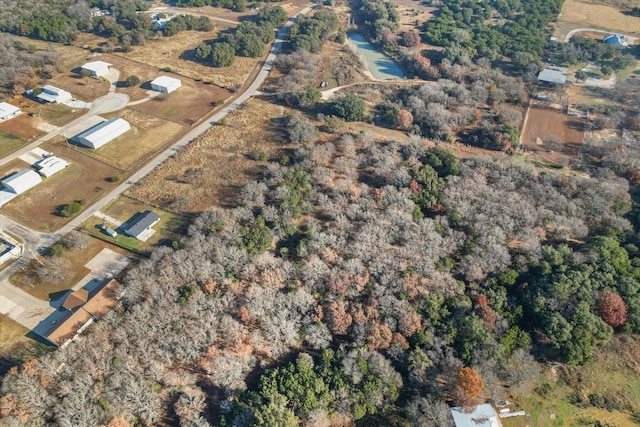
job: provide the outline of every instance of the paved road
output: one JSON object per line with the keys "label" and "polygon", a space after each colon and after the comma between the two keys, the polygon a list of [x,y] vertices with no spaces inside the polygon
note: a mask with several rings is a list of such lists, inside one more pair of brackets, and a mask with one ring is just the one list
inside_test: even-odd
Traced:
{"label": "paved road", "polygon": [[[10,283],[8,278],[31,260],[26,256],[35,252],[39,248],[44,248],[49,246],[82,223],[143,178],[149,173],[210,128],[215,125],[223,118],[238,108],[251,97],[257,93],[259,88],[267,77],[271,69],[289,28],[294,22],[298,15],[307,13],[315,8],[315,3],[299,12],[286,23],[277,33],[276,38],[262,67],[251,84],[228,105],[224,107],[218,112],[208,117],[204,122],[193,129],[166,150],[161,153],[119,185],[81,213],[59,230],[51,234],[38,233],[20,225],[0,214],[0,227],[5,227],[24,240],[26,249],[24,255],[0,272],[0,312],[9,316],[30,329],[54,310],[47,303],[36,299]],[[64,127],[69,127],[80,120],[86,119],[86,115]],[[31,147],[27,147],[26,152],[37,146],[41,141]],[[96,105],[96,111],[101,111],[100,107]],[[55,134],[61,133],[62,129],[58,129]],[[114,98],[107,98],[111,104]],[[11,157],[15,158],[24,153],[19,154]],[[126,101],[122,107],[126,106]]]}

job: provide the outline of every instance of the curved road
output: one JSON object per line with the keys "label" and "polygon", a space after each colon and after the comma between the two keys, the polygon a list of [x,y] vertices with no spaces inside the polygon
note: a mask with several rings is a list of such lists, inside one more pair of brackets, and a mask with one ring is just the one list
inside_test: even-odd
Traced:
{"label": "curved road", "polygon": [[[620,34],[611,31],[607,31],[598,29],[588,28],[580,28],[569,31],[564,39],[565,43],[569,41],[576,33],[583,32],[594,32],[604,34]],[[626,39],[630,46],[635,44],[639,38],[633,36],[625,35]]]}
{"label": "curved road", "polygon": [[[35,328],[39,322],[55,310],[46,302],[33,297],[10,283],[8,278],[26,264],[38,249],[47,247],[77,227],[88,218],[101,209],[175,154],[226,116],[238,108],[256,93],[270,72],[287,32],[298,16],[309,12],[315,8],[317,4],[312,4],[299,12],[287,21],[283,27],[278,30],[276,38],[262,67],[251,84],[229,104],[210,116],[201,124],[190,131],[170,147],[158,155],[123,182],[81,213],[59,230],[49,234],[39,233],[18,224],[0,214],[0,227],[10,231],[22,238],[25,242],[22,256],[0,272],[0,311],[30,329]],[[26,147],[17,154],[13,158],[25,153],[62,131],[60,129],[42,138]],[[117,94],[110,94],[105,96],[108,105],[117,106],[124,104],[121,108],[125,107],[128,100],[112,96]],[[96,111],[101,111],[102,107],[95,106],[87,115],[94,115]],[[68,124],[65,128],[81,120],[86,119],[86,115]],[[7,162],[0,161],[0,165]]]}

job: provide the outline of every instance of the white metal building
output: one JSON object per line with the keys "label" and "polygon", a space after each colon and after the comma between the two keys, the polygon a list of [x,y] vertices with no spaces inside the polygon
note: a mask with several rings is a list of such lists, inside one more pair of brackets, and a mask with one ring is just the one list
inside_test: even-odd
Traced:
{"label": "white metal building", "polygon": [[105,76],[109,73],[109,68],[112,64],[102,61],[92,61],[94,62],[89,62],[81,66],[81,70],[86,70],[90,76],[94,77],[98,77]]}
{"label": "white metal building", "polygon": [[45,177],[49,177],[69,166],[69,163],[65,160],[56,156],[49,156],[40,161],[35,164],[35,166],[38,170],[38,173]]}
{"label": "white metal building", "polygon": [[153,90],[165,93],[170,93],[178,89],[181,85],[181,81],[175,78],[167,76],[159,76],[150,83]]}
{"label": "white metal building", "polygon": [[42,182],[42,178],[36,172],[31,169],[25,169],[12,175],[7,178],[3,179],[1,182],[6,189],[16,194],[20,194],[26,191]]}
{"label": "white metal building", "polygon": [[4,102],[0,102],[0,121],[8,119],[13,117],[17,115],[21,112],[21,109],[8,103]]}
{"label": "white metal building", "polygon": [[46,85],[42,87],[43,91],[36,97],[39,99],[46,102],[55,103],[63,103],[72,99],[72,95],[68,92],[62,89],[50,85]]}
{"label": "white metal building", "polygon": [[130,130],[130,125],[126,120],[116,117],[113,118],[100,123],[86,130],[73,138],[76,141],[80,144],[90,148],[96,149],[106,144],[121,135]]}

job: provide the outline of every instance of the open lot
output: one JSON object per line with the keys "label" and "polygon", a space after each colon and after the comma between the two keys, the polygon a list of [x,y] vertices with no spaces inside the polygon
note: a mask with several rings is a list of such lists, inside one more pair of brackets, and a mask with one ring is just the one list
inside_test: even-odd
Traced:
{"label": "open lot", "polygon": [[20,364],[25,361],[42,353],[46,347],[42,344],[27,337],[29,330],[7,316],[0,314],[0,352],[0,378],[12,367]]}
{"label": "open lot", "polygon": [[79,150],[88,155],[98,157],[124,170],[129,170],[138,166],[171,142],[185,127],[179,124],[136,111],[126,109],[104,118],[115,116],[120,117],[128,121],[131,126],[130,130],[107,144],[97,149],[92,149],[80,146],[74,146]]}
{"label": "open lot", "polygon": [[[122,255],[131,256],[129,253],[116,246],[101,240],[88,236],[87,245],[81,249],[67,250],[61,258],[52,257],[51,259],[59,259],[63,260],[65,268],[65,279],[60,281],[43,281],[38,279],[37,271],[42,267],[40,263],[33,259],[24,269],[13,275],[10,279],[11,283],[19,287],[28,293],[44,301],[54,300],[60,297],[60,293],[64,292],[70,289],[91,272],[91,270],[84,266],[105,248],[107,248]],[[45,264],[51,260],[46,257],[42,256],[38,259]]]}
{"label": "open lot", "polygon": [[[583,140],[583,119],[571,116],[556,110],[533,107],[528,110],[526,120],[522,134],[521,142],[529,152],[536,152],[541,159],[554,162],[558,161],[560,156],[567,156],[571,157],[579,154]],[[549,147],[546,143],[547,139],[557,136],[562,142],[561,146],[557,147]],[[553,149],[553,152],[548,152],[549,149]]]}
{"label": "open lot", "polygon": [[38,117],[52,125],[60,127],[85,114],[87,110],[74,108],[61,104],[45,104],[40,108],[38,110]]}
{"label": "open lot", "polygon": [[4,157],[12,153],[20,148],[25,142],[19,138],[8,133],[0,129],[0,158]]}
{"label": "open lot", "polygon": [[[120,196],[100,212],[116,220],[122,224],[130,219],[137,213],[151,210],[160,216],[160,221],[152,227],[156,231],[145,243],[134,238],[124,235],[124,231],[118,225],[97,216],[93,216],[88,219],[82,224],[82,228],[91,233],[99,236],[104,239],[112,240],[117,244],[125,248],[140,252],[149,253],[156,247],[162,245],[171,245],[171,242],[183,234],[189,222],[189,218],[184,216],[180,215],[157,208],[125,196]],[[101,231],[96,225],[103,224],[115,230],[119,233],[115,239],[108,236]]]}
{"label": "open lot", "polygon": [[258,153],[264,153],[265,158],[278,158],[287,144],[283,133],[270,120],[282,117],[286,112],[285,108],[260,100],[252,99],[240,110],[227,117],[226,123],[212,128],[158,168],[153,171],[131,190],[131,195],[137,199],[147,201],[154,205],[185,213],[199,213],[216,206],[222,206],[235,203],[238,199],[239,191],[246,182],[255,178],[261,164],[252,159]]}
{"label": "open lot", "polygon": [[560,27],[560,34],[563,38],[569,30],[577,28],[594,28],[631,35],[640,35],[640,17],[636,17],[626,14],[614,7],[592,1],[570,0],[565,0],[559,19]]}
{"label": "open lot", "polygon": [[[55,215],[60,206],[78,200],[85,200],[89,205],[117,184],[109,182],[108,178],[121,174],[120,170],[96,159],[92,158],[69,146],[63,140],[45,144],[41,146],[44,150],[52,152],[71,163],[69,167],[49,178],[45,179],[42,183],[17,197],[3,207],[4,213],[19,222],[31,228],[46,232],[56,231],[70,219]],[[20,162],[26,167],[26,163]]]}

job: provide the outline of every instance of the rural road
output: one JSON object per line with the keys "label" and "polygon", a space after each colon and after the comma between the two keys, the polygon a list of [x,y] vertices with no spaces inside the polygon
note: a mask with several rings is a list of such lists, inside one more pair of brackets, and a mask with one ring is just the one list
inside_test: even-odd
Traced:
{"label": "rural road", "polygon": [[425,85],[429,84],[434,85],[439,84],[439,82],[416,79],[410,80],[386,80],[370,81],[353,83],[346,85],[335,87],[321,92],[322,99],[327,100],[331,99],[336,93],[346,88],[363,85],[399,85],[406,86],[421,85]]}
{"label": "rural road", "polygon": [[[56,232],[48,234],[40,233],[28,229],[1,215],[0,216],[0,228],[4,228],[23,239],[26,249],[21,257],[0,272],[0,313],[7,315],[29,329],[33,328],[54,310],[48,303],[33,297],[10,283],[9,277],[29,262],[28,254],[49,246],[80,225],[87,219],[103,208],[114,199],[126,191],[152,171],[236,109],[257,93],[259,88],[270,73],[288,30],[299,15],[308,13],[317,6],[312,4],[291,17],[277,33],[276,38],[262,67],[251,84],[229,104],[207,118],[200,124],[186,134],[170,147],[158,155],[123,182],[85,210]],[[50,134],[36,141],[8,158],[13,159],[33,149],[43,142],[51,138]],[[116,99],[109,95],[105,95],[104,99],[105,105],[120,106],[124,99]],[[103,107],[95,106],[90,112],[68,124],[65,128],[86,119],[88,115],[96,115],[92,111],[102,111]],[[52,133],[58,135],[64,128],[60,128]],[[1,158],[0,165],[8,162]],[[128,100],[119,108],[125,108]]]}
{"label": "rural road", "polygon": [[[590,28],[579,28],[569,31],[564,39],[565,43],[569,41],[576,33],[583,32],[594,32],[604,34],[618,34],[614,32]],[[634,45],[639,38],[633,36],[625,35],[627,41],[630,45]]]}

